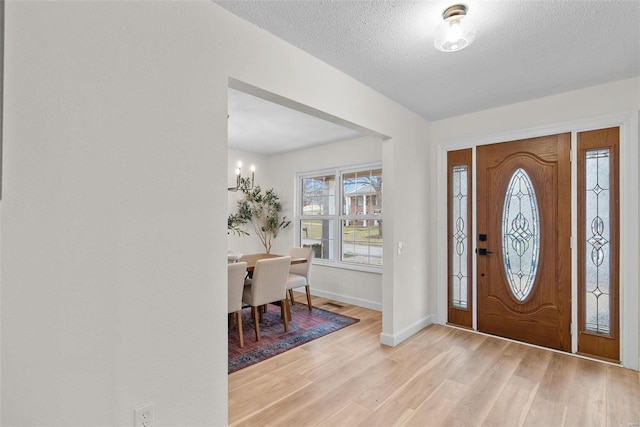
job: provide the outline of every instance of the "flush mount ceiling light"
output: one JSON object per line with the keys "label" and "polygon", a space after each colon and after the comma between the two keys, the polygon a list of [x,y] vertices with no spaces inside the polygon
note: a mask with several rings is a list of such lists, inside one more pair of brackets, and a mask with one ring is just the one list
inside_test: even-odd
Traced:
{"label": "flush mount ceiling light", "polygon": [[466,16],[468,8],[465,4],[456,4],[445,9],[442,14],[444,21],[440,23],[436,29],[434,44],[437,49],[444,52],[452,52],[460,50],[470,45],[473,41],[476,34],[476,30],[472,23],[469,22]]}

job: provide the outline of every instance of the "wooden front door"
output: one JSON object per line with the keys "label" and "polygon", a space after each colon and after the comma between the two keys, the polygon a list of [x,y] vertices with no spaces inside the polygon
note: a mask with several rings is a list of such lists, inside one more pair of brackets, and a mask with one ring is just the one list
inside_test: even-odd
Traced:
{"label": "wooden front door", "polygon": [[477,237],[478,329],[484,332],[534,344],[566,351],[571,351],[571,257],[570,246],[571,212],[570,133],[482,146],[477,149]]}

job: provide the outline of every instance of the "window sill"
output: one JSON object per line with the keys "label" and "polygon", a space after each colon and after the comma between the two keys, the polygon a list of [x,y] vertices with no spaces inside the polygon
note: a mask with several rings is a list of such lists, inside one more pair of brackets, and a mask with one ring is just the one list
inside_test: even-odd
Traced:
{"label": "window sill", "polygon": [[356,271],[367,273],[378,274],[383,274],[383,266],[370,266],[360,265],[348,263],[337,261],[333,261],[317,259],[313,259],[312,264],[325,267],[340,269]]}

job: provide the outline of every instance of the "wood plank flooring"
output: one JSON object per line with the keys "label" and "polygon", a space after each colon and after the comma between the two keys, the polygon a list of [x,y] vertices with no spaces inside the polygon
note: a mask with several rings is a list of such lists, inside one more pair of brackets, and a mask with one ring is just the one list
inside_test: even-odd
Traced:
{"label": "wood plank flooring", "polygon": [[[362,308],[313,297],[314,306],[362,319],[358,323],[265,361],[229,375],[229,423],[233,426],[507,426],[640,426],[640,373],[634,371],[440,325],[432,325],[394,348],[380,345],[381,313]],[[297,300],[304,301],[304,295],[297,293]]]}

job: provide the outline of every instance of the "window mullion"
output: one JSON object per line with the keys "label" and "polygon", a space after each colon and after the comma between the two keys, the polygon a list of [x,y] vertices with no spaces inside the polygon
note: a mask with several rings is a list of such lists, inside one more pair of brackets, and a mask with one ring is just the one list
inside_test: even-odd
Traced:
{"label": "window mullion", "polygon": [[340,216],[343,209],[342,203],[343,197],[343,188],[341,172],[336,169],[335,176],[335,182],[338,183],[338,187],[335,192],[335,204],[336,208],[334,218],[333,216],[334,228],[333,226],[334,238],[333,252],[335,261],[340,261],[342,258],[342,234]]}

